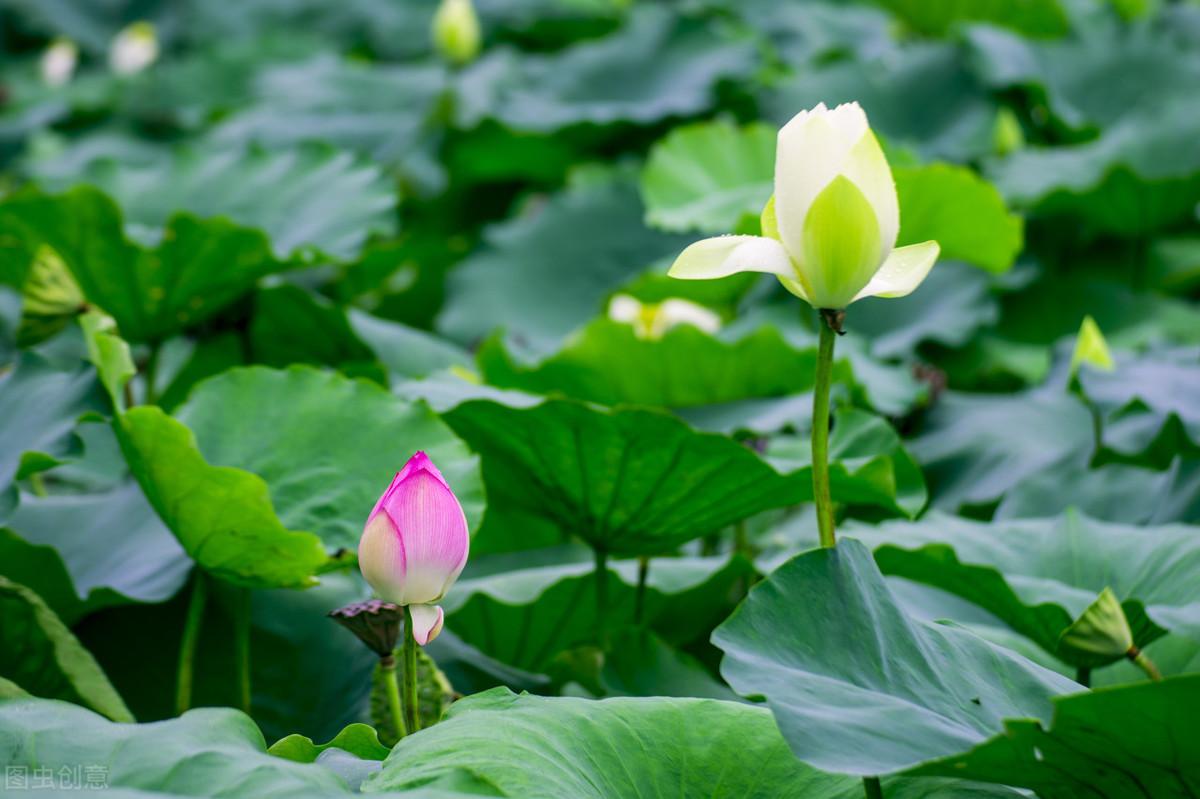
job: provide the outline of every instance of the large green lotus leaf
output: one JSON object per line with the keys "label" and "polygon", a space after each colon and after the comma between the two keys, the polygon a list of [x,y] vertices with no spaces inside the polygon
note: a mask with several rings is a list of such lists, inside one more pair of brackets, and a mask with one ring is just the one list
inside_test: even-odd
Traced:
{"label": "large green lotus leaf", "polygon": [[1067,14],[1059,0],[953,0],[930,3],[919,0],[880,0],[880,4],[917,31],[927,34],[943,36],[961,24],[981,22],[1013,29],[1030,37],[1054,37],[1067,33],[1070,26]]}
{"label": "large green lotus leaf", "polygon": [[491,400],[471,400],[457,406],[443,417],[482,457],[489,509],[477,542],[477,551],[535,547],[558,543],[571,534],[615,555],[660,554],[761,511],[802,502],[812,491],[803,480],[779,473],[751,450],[724,436],[699,432],[666,413],[637,409],[606,410],[571,401],[548,400],[534,407],[514,407]]}
{"label": "large green lotus leaf", "polygon": [[1040,216],[1059,217],[1064,224],[1071,219],[1082,219],[1091,229],[1130,237],[1149,234],[1165,226],[1190,218],[1200,195],[1200,115],[1191,104],[1181,104],[1154,114],[1131,116],[1106,128],[1099,137],[1081,144],[1022,150],[991,164],[986,172],[1009,201]]}
{"label": "large green lotus leaf", "polygon": [[256,72],[247,105],[226,118],[212,131],[211,140],[218,145],[256,143],[271,150],[304,142],[322,141],[370,156],[374,161],[399,166],[417,181],[436,181],[439,168],[425,151],[426,123],[447,86],[446,71],[436,64],[397,65],[345,59],[324,52],[304,61],[271,65]]}
{"label": "large green lotus leaf", "polygon": [[646,207],[646,220],[649,225],[671,231],[729,232],[734,230],[742,216],[760,211],[773,191],[776,130],[771,126],[757,122],[740,129],[728,121],[718,120],[676,128],[652,148],[641,176],[642,199]]}
{"label": "large green lotus leaf", "polygon": [[0,491],[15,480],[49,468],[77,449],[77,440],[74,436],[77,418],[86,413],[104,408],[102,393],[97,386],[95,372],[84,364],[64,369],[34,352],[22,353],[14,369],[0,376],[0,459]]}
{"label": "large green lotus leaf", "polygon": [[999,307],[991,292],[992,278],[981,271],[955,261],[939,261],[918,290],[900,302],[879,298],[869,298],[856,302],[847,317],[848,338],[861,334],[868,339],[870,352],[878,358],[912,357],[920,344],[931,342],[951,347],[960,347],[973,340],[981,329],[995,323],[999,317]]}
{"label": "large green lotus leaf", "polygon": [[793,558],[750,591],[748,598],[713,634],[713,642],[725,652],[721,673],[738,693],[765,697],[785,738],[800,760],[825,771],[860,775],[883,775],[964,751],[1002,729],[1005,717],[1049,718],[1051,696],[1080,689],[1077,684],[961,629],[916,621],[901,610],[866,547],[852,539],[843,539],[835,549],[817,549]]}
{"label": "large green lotus leaf", "polygon": [[655,698],[616,698],[599,701],[575,698],[517,695],[502,687],[457,702],[443,723],[401,741],[386,760],[382,771],[363,783],[365,793],[425,786],[448,786],[471,777],[476,787],[488,787],[488,795],[535,799],[684,796],[727,797],[844,797],[850,788],[861,789],[852,779],[819,773],[791,757],[767,710],[739,703],[707,699]]}
{"label": "large green lotus leaf", "polygon": [[690,654],[674,649],[651,631],[641,627],[628,627],[612,635],[610,648],[599,661],[598,686],[603,696],[676,696],[736,700],[736,695]]}
{"label": "large green lotus leaf", "polygon": [[973,52],[973,61],[982,80],[999,90],[1023,87],[1031,89],[1044,99],[1049,111],[1068,128],[1103,128],[1128,117],[1143,115],[1157,116],[1165,108],[1193,100],[1193,89],[1200,76],[1200,56],[1164,25],[1125,26],[1113,23],[1079,25],[1077,35],[1054,41],[1034,41],[997,28],[982,26],[969,29],[964,36]]}
{"label": "large green lotus leaf", "polygon": [[355,723],[349,725],[325,744],[315,744],[311,738],[297,734],[290,735],[274,743],[268,751],[272,755],[297,762],[308,763],[315,762],[321,753],[331,748],[337,748],[365,759],[383,760],[390,750],[379,742],[379,738],[374,728],[362,723]]}
{"label": "large green lotus leaf", "polygon": [[455,269],[448,280],[446,304],[438,320],[438,330],[458,341],[472,342],[500,327],[540,351],[554,351],[562,338],[601,312],[608,295],[661,258],[679,253],[689,242],[687,237],[662,234],[644,227],[637,191],[623,180],[572,187],[529,214],[489,228],[484,234],[485,246]]}
{"label": "large green lotus leaf", "polygon": [[[499,339],[488,339],[477,355],[482,378],[491,385],[544,394],[558,394],[608,405],[635,404],[681,408],[730,402],[750,398],[775,397],[811,392],[815,380],[816,352],[814,348],[794,349],[775,328],[763,326],[734,341],[724,341],[688,324],[669,329],[660,340],[641,339],[630,325],[599,318],[572,336],[561,351],[539,362],[528,364],[515,360]],[[850,383],[853,379],[849,365],[842,361],[835,366],[837,380]]]}
{"label": "large green lotus leaf", "polygon": [[[914,518],[925,505],[928,495],[920,468],[903,446],[899,434],[882,418],[853,407],[837,411],[829,442],[830,480],[834,501],[843,504],[872,506]],[[808,438],[788,437],[770,441],[766,453],[769,460],[777,469],[810,482],[812,465],[811,443]],[[805,499],[812,500],[810,491]]]}
{"label": "large green lotus leaf", "polygon": [[26,191],[12,196],[0,204],[0,232],[21,243],[8,257],[20,259],[19,251],[30,264],[35,253],[46,246],[59,256],[87,300],[114,317],[124,337],[132,341],[157,341],[208,318],[249,290],[260,277],[283,267],[272,256],[262,233],[237,227],[226,220],[214,219],[203,221],[188,215],[176,215],[169,221],[156,248],[145,249],[125,239],[120,213],[111,200],[97,190],[83,185],[58,196]]}
{"label": "large green lotus leaf", "polygon": [[[1105,447],[1125,458],[1135,458],[1148,450],[1152,460],[1158,453],[1153,450],[1167,450],[1156,459],[1170,461],[1179,449],[1200,452],[1200,358],[1194,348],[1155,349],[1135,356],[1119,355],[1113,372],[1084,368],[1078,375],[1086,396],[1105,416],[1102,436]],[[1165,436],[1170,440],[1160,441]]]}
{"label": "large green lotus leaf", "polygon": [[32,695],[75,702],[90,707],[116,721],[133,721],[132,715],[94,658],[65,625],[35,592],[4,577],[0,578],[0,675]]}
{"label": "large green lotus leaf", "polygon": [[824,102],[831,107],[838,103],[858,101],[868,115],[873,128],[898,145],[911,146],[924,155],[960,162],[992,151],[995,104],[977,78],[973,75],[958,47],[944,43],[921,42],[868,58],[832,60],[797,73],[771,89],[764,95],[764,115],[777,124],[784,124],[799,111]]}
{"label": "large green lotus leaf", "polygon": [[[602,616],[605,628],[612,631],[635,622],[638,564],[634,561],[610,562],[606,580],[606,603],[602,613],[599,609],[594,564],[588,561],[519,569],[459,581],[444,600],[447,628],[485,653],[509,665],[529,671],[546,672],[555,657],[577,646],[599,643],[598,632]],[[672,643],[685,644],[701,638],[730,611],[735,599],[737,586],[751,575],[750,564],[744,560],[723,558],[658,558],[650,561],[642,619]],[[521,561],[538,558],[537,553],[522,553]]]}
{"label": "large green lotus leaf", "polygon": [[428,407],[395,397],[377,385],[303,367],[280,370],[254,367],[233,370],[201,383],[175,415],[194,432],[200,453],[211,464],[252,472],[266,482],[273,505],[283,526],[317,532],[330,550],[356,548],[364,519],[399,468],[417,449],[427,452],[455,491],[473,526],[483,511],[477,460]]}
{"label": "large green lotus leaf", "polygon": [[1046,473],[1032,476],[1008,491],[996,509],[995,519],[1034,518],[1058,515],[1071,506],[1089,516],[1106,521],[1134,524],[1161,524],[1178,521],[1200,523],[1200,460],[1177,458],[1163,471],[1123,464],[1107,464],[1093,470],[1079,466],[1066,469],[1058,468]]}
{"label": "large green lotus leaf", "polygon": [[51,770],[55,775],[87,765],[107,789],[126,791],[125,796],[156,797],[181,796],[310,798],[351,795],[345,783],[332,772],[315,764],[303,764],[268,755],[262,734],[251,718],[236,710],[224,708],[193,709],[180,718],[148,724],[115,724],[87,710],[66,703],[35,699],[0,702],[0,743],[10,767]]}
{"label": "large green lotus leaf", "polygon": [[114,489],[96,493],[54,495],[46,497],[22,495],[20,504],[5,524],[12,529],[0,534],[0,574],[34,588],[68,624],[98,608],[130,602],[161,602],[173,596],[184,584],[192,562],[153,510],[135,482],[129,481]]}
{"label": "large green lotus leaf", "polygon": [[331,147],[313,145],[284,149],[201,147],[160,152],[152,159],[129,160],[119,153],[93,152],[91,162],[65,165],[57,158],[35,165],[34,176],[45,186],[58,190],[85,182],[103,190],[123,208],[129,234],[147,246],[156,243],[171,215],[182,211],[201,217],[225,216],[241,226],[262,229],[270,239],[276,257],[286,259],[298,252],[316,250],[342,260],[356,256],[370,234],[389,234],[395,231],[396,186],[375,166]]}
{"label": "large green lotus leaf", "polygon": [[1184,525],[1146,527],[1100,522],[1071,511],[1057,518],[976,522],[936,513],[902,528],[890,522],[875,528],[856,527],[851,533],[875,549],[876,560],[884,573],[935,586],[980,606],[1074,667],[1098,665],[1114,660],[1071,651],[1059,645],[1060,634],[1108,587],[1120,598],[1139,647],[1168,632],[1200,639],[1200,601],[1196,600],[1194,586],[1200,578],[1200,540],[1196,528]]}
{"label": "large green lotus leaf", "polygon": [[997,395],[945,392],[928,414],[921,434],[909,442],[909,449],[923,468],[931,487],[932,505],[953,511],[964,505],[984,505],[1001,499],[1006,492],[1024,480],[1049,468],[1087,465],[1095,443],[1091,413],[1078,398],[1061,389],[1044,387],[1015,394]]}
{"label": "large green lotus leaf", "polygon": [[1055,699],[1053,720],[1048,727],[1032,719],[1007,720],[1004,731],[968,752],[923,767],[916,773],[950,775],[1007,784],[1033,790],[1042,799],[1145,797],[1180,799],[1195,796],[1200,782],[1200,748],[1195,721],[1200,710],[1200,675],[1188,675],[1154,683],[1118,686]]}
{"label": "large green lotus leaf", "polygon": [[610,125],[620,123],[650,125],[666,119],[700,114],[715,105],[715,88],[720,81],[747,78],[757,67],[754,42],[747,36],[737,35],[705,21],[683,17],[671,9],[652,4],[633,7],[622,28],[603,38],[581,42],[559,52],[545,55],[523,55],[512,49],[494,49],[466,70],[459,80],[456,124],[468,129],[489,118],[516,131],[548,133],[576,125]]}
{"label": "large green lotus leaf", "polygon": [[129,467],[153,508],[199,566],[224,580],[249,587],[299,587],[315,584],[315,574],[329,561],[322,540],[310,532],[289,530],[276,516],[267,484],[259,476],[239,469],[209,464],[199,450],[194,433],[184,424],[152,406],[140,406],[121,415],[114,425]]}
{"label": "large green lotus leaf", "polygon": [[901,214],[901,226],[897,247],[933,239],[938,240],[943,258],[966,261],[992,272],[1004,272],[1012,266],[1023,245],[1023,223],[1020,217],[1008,211],[1002,197],[995,187],[965,167],[937,163],[923,166],[904,166],[893,169]]}
{"label": "large green lotus leaf", "polygon": [[432,333],[375,316],[354,308],[346,310],[348,322],[355,335],[371,349],[393,379],[425,377],[435,372],[455,367],[466,368],[471,365],[472,359],[466,350]]}

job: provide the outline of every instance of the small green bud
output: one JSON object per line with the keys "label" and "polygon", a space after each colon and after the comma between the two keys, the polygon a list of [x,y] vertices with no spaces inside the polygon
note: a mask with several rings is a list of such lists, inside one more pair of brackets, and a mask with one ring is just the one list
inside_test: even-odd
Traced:
{"label": "small green bud", "polygon": [[1106,341],[1099,327],[1092,317],[1088,314],[1083,320],[1077,338],[1070,366],[1070,376],[1075,376],[1078,372],[1080,366],[1085,363],[1091,366],[1104,371],[1112,371],[1116,367]]}
{"label": "small green bud", "polygon": [[481,34],[479,20],[471,0],[443,0],[434,16],[432,26],[432,35],[434,46],[441,56],[453,64],[460,65],[470,62],[478,55],[481,45]]}
{"label": "small green bud", "polygon": [[1011,109],[1003,107],[998,111],[993,128],[993,145],[995,153],[1004,157],[1025,147],[1025,136],[1019,121]]}

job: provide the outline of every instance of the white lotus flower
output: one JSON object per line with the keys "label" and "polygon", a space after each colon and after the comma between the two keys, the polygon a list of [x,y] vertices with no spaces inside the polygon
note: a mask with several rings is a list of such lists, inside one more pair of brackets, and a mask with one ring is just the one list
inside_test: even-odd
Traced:
{"label": "white lotus flower", "polygon": [[53,41],[42,54],[40,61],[40,70],[42,79],[47,85],[55,87],[62,86],[70,81],[75,71],[78,61],[78,48],[70,39],[58,38]]}
{"label": "white lotus flower", "polygon": [[792,293],[819,309],[839,310],[859,299],[872,296],[899,297],[911,293],[928,274],[940,250],[934,240],[895,249],[899,225],[899,208],[891,170],[859,104],[850,102],[829,110],[822,104],[796,115],[778,134],[774,192],[762,214],[762,236],[731,235],[711,238],[690,245],[676,260],[668,274],[681,279],[714,279],[745,271],[772,273]]}
{"label": "white lotus flower", "polygon": [[683,299],[672,298],[659,303],[643,303],[630,295],[618,294],[613,297],[609,304],[608,315],[610,319],[631,325],[639,338],[654,340],[659,339],[670,329],[682,324],[688,324],[708,333],[715,333],[720,327],[721,323],[719,315],[705,307]]}
{"label": "white lotus flower", "polygon": [[122,75],[131,75],[141,71],[154,62],[160,53],[155,27],[150,22],[140,21],[131,24],[118,33],[111,42],[109,52],[109,67],[116,73]]}

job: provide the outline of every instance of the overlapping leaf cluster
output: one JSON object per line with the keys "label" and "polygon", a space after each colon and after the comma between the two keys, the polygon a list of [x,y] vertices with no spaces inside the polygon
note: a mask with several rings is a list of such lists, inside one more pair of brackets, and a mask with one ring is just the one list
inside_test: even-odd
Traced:
{"label": "overlapping leaf cluster", "polygon": [[[1200,787],[1200,302],[1200,8],[1193,3],[1024,0],[1020,2],[476,0],[486,46],[467,66],[444,65],[428,43],[434,0],[95,3],[0,0],[0,650],[0,758],[19,770],[101,767],[110,787],[133,796],[333,796],[361,791],[417,797],[856,797],[877,776],[887,797],[1185,797]],[[809,433],[817,319],[766,278],[677,283],[664,276],[671,257],[699,235],[754,232],[772,184],[776,127],[805,106],[856,100],[864,106],[892,161],[901,207],[901,244],[937,238],[944,258],[913,297],[854,305],[835,367],[832,485],[843,540],[835,551],[814,550]],[[372,718],[371,654],[323,614],[369,594],[353,563],[362,520],[396,468],[418,447],[430,453],[463,503],[473,532],[471,564],[445,602],[446,630],[427,650],[432,714],[461,693],[440,722],[390,749],[386,720]],[[1075,649],[1063,635],[1107,588],[1166,680],[1152,684],[1124,658]],[[174,719],[175,670],[189,582],[211,580],[191,712]],[[613,296],[631,296],[652,317],[668,299],[698,303],[722,322],[716,333],[683,323],[656,334],[608,316]],[[110,37],[139,16],[157,26],[163,57],[140,74],[115,77],[103,61]],[[253,714],[213,707],[236,704],[230,639],[251,591]],[[81,68],[64,87],[41,82],[37,55],[58,35],[79,44]]]}

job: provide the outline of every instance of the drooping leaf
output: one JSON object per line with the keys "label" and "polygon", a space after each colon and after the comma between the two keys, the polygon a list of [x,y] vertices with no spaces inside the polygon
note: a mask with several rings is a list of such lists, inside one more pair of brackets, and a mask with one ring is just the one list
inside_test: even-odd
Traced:
{"label": "drooping leaf", "polygon": [[1200,639],[1200,603],[1196,602],[1192,588],[1200,572],[1200,541],[1193,527],[1182,525],[1146,527],[1098,522],[1071,511],[1057,518],[981,523],[936,513],[902,529],[889,522],[875,528],[857,528],[851,533],[874,548],[877,562],[884,573],[931,585],[973,602],[1072,666],[1099,666],[1122,657],[1096,657],[1060,644],[1061,633],[1108,587],[1121,600],[1139,648],[1168,632]]}
{"label": "drooping leaf", "polygon": [[0,675],[30,694],[51,699],[61,699],[85,705],[116,721],[131,722],[134,718],[93,657],[41,598],[28,588],[0,575],[0,627],[3,646],[0,646]]}
{"label": "drooping leaf", "polygon": [[175,417],[193,431],[200,452],[208,463],[252,473],[264,481],[281,525],[317,533],[331,550],[356,548],[363,521],[399,467],[416,450],[425,450],[447,478],[473,524],[479,519],[483,501],[476,460],[433,412],[419,403],[407,402],[370,383],[304,367],[279,370],[252,367],[230,371],[200,384]]}
{"label": "drooping leaf", "polygon": [[756,587],[733,615],[713,633],[713,642],[725,652],[721,674],[742,695],[763,695],[797,758],[819,769],[858,775],[884,775],[968,749],[1002,729],[1003,719],[1014,717],[1049,718],[1050,697],[1080,688],[1077,684],[960,629],[916,621],[902,612],[865,546],[851,539],[843,539],[835,549],[812,550],[789,561]]}
{"label": "drooping leaf", "polygon": [[820,773],[801,764],[789,753],[766,710],[738,703],[704,699],[652,698],[617,698],[600,701],[520,695],[498,688],[458,702],[444,722],[400,742],[379,773],[363,784],[366,793],[417,787],[447,787],[468,785],[494,796],[554,799],[561,797],[655,797],[665,793],[713,797],[840,797],[855,780]]}

